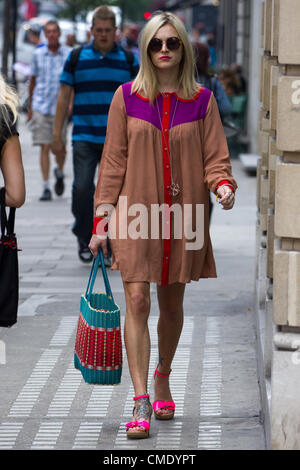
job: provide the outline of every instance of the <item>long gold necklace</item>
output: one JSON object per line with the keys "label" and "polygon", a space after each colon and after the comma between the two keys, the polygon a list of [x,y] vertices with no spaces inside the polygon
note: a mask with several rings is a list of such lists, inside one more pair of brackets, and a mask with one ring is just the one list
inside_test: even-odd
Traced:
{"label": "long gold necklace", "polygon": [[[171,184],[169,188],[169,192],[172,196],[176,196],[180,193],[180,188],[179,184],[174,182],[173,177],[173,164],[171,154],[171,141],[170,139],[169,144],[170,151],[168,151],[169,161],[170,159],[171,179]],[[170,130],[172,127],[173,123],[178,103],[178,99],[176,97],[176,101],[171,123]],[[162,131],[163,131],[162,120],[160,113],[158,104],[158,100],[156,98],[156,102],[158,114],[161,126]],[[165,136],[164,131],[163,133],[163,137],[165,145],[165,148],[168,149],[168,147]]]}

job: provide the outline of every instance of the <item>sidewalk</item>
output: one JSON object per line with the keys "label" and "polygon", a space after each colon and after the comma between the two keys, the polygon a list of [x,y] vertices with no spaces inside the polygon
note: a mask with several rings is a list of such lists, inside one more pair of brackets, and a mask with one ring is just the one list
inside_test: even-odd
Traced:
{"label": "sidewalk", "polygon": [[[265,449],[263,426],[260,422],[260,400],[256,369],[254,314],[253,302],[254,282],[256,191],[256,179],[245,174],[239,161],[233,160],[233,173],[239,185],[236,205],[232,211],[222,211],[219,206],[214,208],[211,226],[211,235],[219,278],[201,280],[187,285],[185,299],[185,320],[183,332],[174,361],[170,383],[176,407],[176,417],[172,423],[152,420],[149,440],[127,440],[124,425],[132,417],[133,391],[129,375],[125,351],[122,383],[115,387],[86,385],[73,365],[73,350],[81,294],[85,289],[90,267],[82,264],[78,259],[76,238],[71,233],[72,217],[70,208],[71,200],[72,166],[70,145],[68,150],[66,189],[64,195],[49,202],[38,202],[42,189],[39,165],[39,150],[31,145],[31,136],[22,118],[19,128],[27,183],[27,198],[25,206],[17,211],[16,228],[19,244],[20,286],[19,320],[11,329],[0,329],[0,345],[5,348],[5,364],[0,363],[0,449],[191,449]],[[153,373],[157,360],[156,324],[158,313],[156,286],[151,285],[151,313],[149,323],[152,348],[150,364],[149,390],[153,399]],[[107,270],[116,302],[120,307],[124,323],[125,301],[119,272]],[[103,285],[99,275],[98,287],[102,291]]]}

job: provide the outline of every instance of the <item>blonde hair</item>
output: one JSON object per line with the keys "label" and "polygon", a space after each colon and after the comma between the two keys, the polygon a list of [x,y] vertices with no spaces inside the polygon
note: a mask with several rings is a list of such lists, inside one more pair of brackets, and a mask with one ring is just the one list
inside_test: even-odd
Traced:
{"label": "blonde hair", "polygon": [[182,21],[176,16],[169,12],[159,12],[153,15],[142,31],[139,42],[139,46],[141,55],[141,62],[139,71],[132,87],[132,92],[145,93],[152,104],[159,92],[158,86],[158,82],[154,67],[148,49],[149,43],[159,29],[166,24],[172,25],[176,30],[182,42],[183,51],[182,58],[179,68],[178,83],[178,87],[183,89],[184,99],[190,99],[196,94],[199,89],[199,85],[195,78],[195,62],[193,49],[184,25]]}
{"label": "blonde hair", "polygon": [[[16,122],[18,115],[18,106],[19,102],[17,94],[14,89],[5,82],[4,78],[0,74],[0,118],[3,119],[7,126],[10,127],[10,124]],[[12,114],[13,119],[11,122],[11,118],[10,114]]]}

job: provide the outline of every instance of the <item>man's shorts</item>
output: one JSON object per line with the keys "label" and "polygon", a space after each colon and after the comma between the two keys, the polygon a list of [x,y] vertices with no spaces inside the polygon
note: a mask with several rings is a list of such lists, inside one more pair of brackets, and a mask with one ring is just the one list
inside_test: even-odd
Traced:
{"label": "man's shorts", "polygon": [[[34,111],[31,123],[32,136],[33,140],[33,145],[51,144],[52,142],[53,136],[54,116],[48,114],[44,115],[38,111]],[[62,139],[65,145],[66,144],[67,128],[68,120],[66,119],[63,126],[62,133]]]}

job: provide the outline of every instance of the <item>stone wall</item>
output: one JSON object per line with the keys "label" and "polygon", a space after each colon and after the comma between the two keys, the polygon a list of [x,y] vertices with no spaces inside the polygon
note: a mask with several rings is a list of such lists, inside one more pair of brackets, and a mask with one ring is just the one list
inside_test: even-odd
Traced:
{"label": "stone wall", "polygon": [[259,152],[261,156],[257,170],[257,245],[256,288],[257,310],[262,341],[264,384],[267,398],[266,405],[269,416],[269,444],[271,449],[300,449],[300,350],[300,249],[300,0],[265,0],[261,2],[262,11],[261,46],[263,50],[261,65],[259,128]]}

